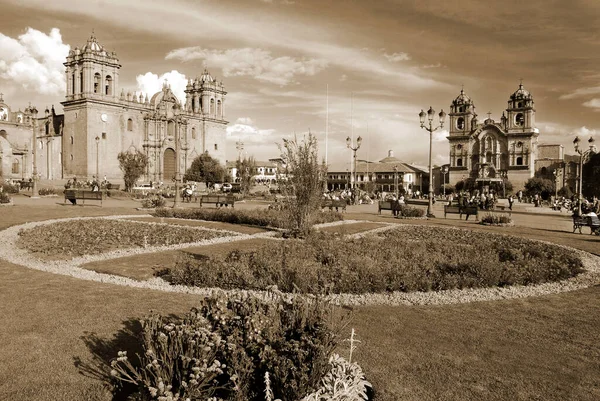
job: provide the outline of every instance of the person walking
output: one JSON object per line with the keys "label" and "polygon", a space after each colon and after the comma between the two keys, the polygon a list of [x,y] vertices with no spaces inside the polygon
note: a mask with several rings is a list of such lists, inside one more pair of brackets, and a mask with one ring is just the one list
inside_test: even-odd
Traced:
{"label": "person walking", "polygon": [[512,208],[514,201],[514,199],[512,195],[509,195],[508,200],[509,206],[509,210],[513,211],[512,210]]}

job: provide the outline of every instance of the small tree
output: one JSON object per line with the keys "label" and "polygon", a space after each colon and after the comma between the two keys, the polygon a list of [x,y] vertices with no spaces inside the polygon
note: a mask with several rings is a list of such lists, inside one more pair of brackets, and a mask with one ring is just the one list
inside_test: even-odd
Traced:
{"label": "small tree", "polygon": [[245,197],[248,193],[255,183],[254,176],[256,172],[256,163],[254,157],[251,156],[250,158],[238,159],[236,163],[237,177],[239,180],[241,192]]}
{"label": "small tree", "polygon": [[225,170],[218,161],[210,156],[207,151],[194,159],[191,165],[184,175],[184,180],[189,181],[204,182],[208,188],[214,184],[214,183],[222,181],[225,175]]}
{"label": "small tree", "polygon": [[584,160],[583,169],[583,195],[587,197],[600,196],[600,153],[595,153],[591,152],[586,160]]}
{"label": "small tree", "polygon": [[139,151],[133,152],[122,152],[118,154],[119,165],[124,175],[125,190],[130,192],[136,182],[145,172],[148,162],[148,157],[143,153]]}
{"label": "small tree", "polygon": [[326,178],[326,168],[318,161],[318,145],[316,137],[309,133],[300,143],[296,137],[292,140],[285,140],[279,147],[282,154],[283,165],[278,177],[280,192],[287,197],[288,207],[284,209],[289,215],[287,219],[291,231],[297,235],[305,235],[310,231],[314,215],[320,211],[324,182]]}
{"label": "small tree", "polygon": [[573,196],[573,192],[572,191],[569,187],[565,185],[558,191],[558,196],[561,196],[567,198],[567,199],[572,197]]}
{"label": "small tree", "polygon": [[544,201],[549,198],[551,193],[552,195],[555,189],[553,180],[548,179],[544,178],[534,177],[528,180],[525,184],[525,194],[528,196],[532,196],[538,193]]}

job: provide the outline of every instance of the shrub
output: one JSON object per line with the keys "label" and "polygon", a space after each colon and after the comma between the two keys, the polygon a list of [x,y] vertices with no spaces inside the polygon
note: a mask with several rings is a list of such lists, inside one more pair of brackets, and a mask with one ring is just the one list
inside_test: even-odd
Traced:
{"label": "shrub", "polygon": [[495,225],[502,225],[511,224],[513,223],[512,219],[508,216],[504,215],[500,215],[491,213],[486,213],[481,219],[480,224]]}
{"label": "shrub", "polygon": [[9,203],[11,202],[11,198],[8,193],[2,191],[1,193],[0,191],[0,203],[5,204]]}
{"label": "shrub", "polygon": [[138,150],[133,152],[122,152],[118,154],[119,165],[124,175],[125,191],[131,191],[135,183],[145,172],[146,167],[148,163],[148,158],[145,154]]}
{"label": "shrub", "polygon": [[[210,209],[206,208],[190,209],[179,209],[159,208],[152,215],[156,217],[169,217],[187,219],[225,222],[227,223],[252,225],[266,227],[284,228],[288,227],[287,214],[282,211],[269,210],[268,213],[263,210],[238,210],[231,208],[222,208]],[[342,214],[335,212],[324,212],[315,216],[314,220],[314,224],[326,223],[336,221],[343,220]]]}
{"label": "shrub", "polygon": [[360,294],[373,292],[382,293],[390,291],[423,291],[538,283],[566,279],[583,271],[580,258],[560,247],[515,237],[451,229],[407,226],[356,239],[340,239],[333,234],[317,233],[310,236],[304,241],[290,240],[268,245],[251,252],[232,251],[228,256],[197,259],[190,257],[179,259],[170,273],[170,283],[190,286],[255,289],[264,289],[274,285],[287,292],[319,293],[323,292]]}
{"label": "shrub", "polygon": [[332,367],[331,371],[322,379],[322,385],[320,389],[302,399],[302,401],[320,401],[343,400],[368,400],[367,388],[373,386],[365,380],[363,371],[359,365],[355,363],[350,363],[335,353],[330,358],[329,362]]}
{"label": "shrub", "polygon": [[159,194],[153,194],[155,195],[151,195],[146,198],[142,200],[142,207],[147,208],[161,208],[165,206],[166,205],[166,201],[164,197],[163,197]]}
{"label": "shrub", "polygon": [[399,210],[399,215],[403,217],[411,217],[416,218],[423,217],[425,214],[425,210],[421,208],[414,207],[408,206],[401,206]]}
{"label": "shrub", "polygon": [[218,295],[203,299],[199,308],[195,308],[182,319],[152,315],[142,321],[143,332],[141,338],[144,351],[138,366],[134,365],[123,350],[111,363],[111,374],[120,381],[136,384],[140,401],[171,396],[163,399],[185,399],[204,400],[211,396],[226,400],[246,401],[264,400],[263,390],[265,373],[269,373],[271,378],[270,387],[277,397],[286,400],[297,400],[317,389],[320,381],[330,369],[328,360],[339,339],[337,330],[344,319],[339,320],[339,309],[317,299],[307,300],[300,297],[288,297],[272,291],[266,300],[250,295],[237,294],[226,299]]}
{"label": "shrub", "polygon": [[19,193],[19,188],[17,185],[13,185],[7,182],[2,182],[1,184],[0,182],[0,187],[2,190],[1,192],[9,194],[14,194]]}
{"label": "shrub", "polygon": [[40,190],[39,188],[38,194],[42,196],[53,195],[57,194],[56,193],[56,190],[53,188],[41,188]]}

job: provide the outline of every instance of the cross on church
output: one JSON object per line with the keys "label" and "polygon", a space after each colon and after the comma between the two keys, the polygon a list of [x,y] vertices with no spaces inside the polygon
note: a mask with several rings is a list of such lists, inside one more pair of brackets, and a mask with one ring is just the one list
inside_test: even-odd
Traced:
{"label": "cross on church", "polygon": [[522,86],[523,78],[520,78],[520,86]]}
{"label": "cross on church", "polygon": [[488,114],[488,119],[491,119],[491,114],[492,114],[490,110],[487,114]]}

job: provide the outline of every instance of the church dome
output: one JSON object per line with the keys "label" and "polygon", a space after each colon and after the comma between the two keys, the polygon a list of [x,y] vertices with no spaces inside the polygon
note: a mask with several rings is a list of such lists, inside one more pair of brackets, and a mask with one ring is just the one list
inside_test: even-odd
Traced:
{"label": "church dome", "polygon": [[523,88],[522,82],[516,91],[512,94],[510,98],[512,100],[529,99],[532,97],[531,96],[530,92]]}
{"label": "church dome", "polygon": [[456,97],[452,103],[452,105],[456,106],[461,105],[472,105],[473,103],[469,96],[465,94],[463,89],[462,88],[460,94]]}
{"label": "church dome", "polygon": [[200,82],[214,82],[214,79],[209,72],[205,69],[203,73],[200,78]]}
{"label": "church dome", "polygon": [[96,38],[93,32],[91,36],[88,40],[86,44],[82,49],[82,52],[85,52],[89,50],[89,51],[100,52],[104,50],[102,46],[98,43]]}

